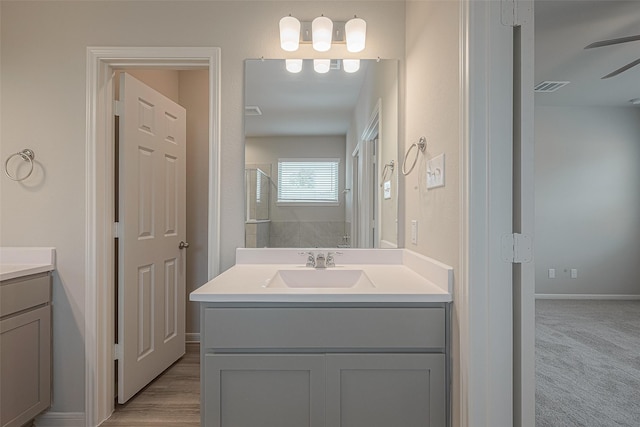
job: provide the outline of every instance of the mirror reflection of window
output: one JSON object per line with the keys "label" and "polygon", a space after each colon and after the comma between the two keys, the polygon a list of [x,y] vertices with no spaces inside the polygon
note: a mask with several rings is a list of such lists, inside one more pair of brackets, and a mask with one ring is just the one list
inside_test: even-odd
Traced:
{"label": "mirror reflection of window", "polygon": [[338,205],[338,198],[339,159],[278,159],[278,192],[277,205],[282,206],[296,206],[313,205],[317,206]]}

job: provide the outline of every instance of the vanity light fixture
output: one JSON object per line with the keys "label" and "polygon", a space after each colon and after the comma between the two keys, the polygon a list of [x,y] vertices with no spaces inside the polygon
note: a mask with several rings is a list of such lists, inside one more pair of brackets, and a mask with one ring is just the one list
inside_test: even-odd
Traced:
{"label": "vanity light fixture", "polygon": [[353,73],[358,71],[360,67],[360,60],[358,59],[343,59],[342,62],[342,66],[345,72],[349,73]]}
{"label": "vanity light fixture", "polygon": [[303,60],[301,59],[286,59],[285,62],[285,67],[288,72],[293,73],[298,73],[302,70],[303,66]]}
{"label": "vanity light fixture", "polygon": [[314,59],[313,61],[314,67],[314,71],[321,74],[327,73],[330,70],[331,66],[331,60],[329,59]]}
{"label": "vanity light fixture", "polygon": [[300,21],[296,18],[290,15],[282,18],[279,23],[280,37],[280,43],[283,50],[290,52],[296,51],[300,44],[311,44],[316,51],[325,52],[329,50],[333,44],[346,44],[348,52],[360,52],[364,50],[366,42],[366,22],[362,19],[355,16],[346,22],[334,22],[329,18],[323,15],[314,19],[313,21]]}
{"label": "vanity light fixture", "polygon": [[365,49],[366,37],[366,23],[363,19],[355,17],[346,22],[345,27],[346,40],[347,50],[350,52],[360,52]]}
{"label": "vanity light fixture", "polygon": [[300,29],[301,25],[298,19],[289,15],[281,19],[279,23],[280,35],[281,48],[286,51],[295,51],[299,48],[300,34]]}
{"label": "vanity light fixture", "polygon": [[327,52],[331,47],[333,31],[333,22],[328,18],[322,15],[322,16],[315,18],[312,22],[312,43],[314,50],[321,52]]}

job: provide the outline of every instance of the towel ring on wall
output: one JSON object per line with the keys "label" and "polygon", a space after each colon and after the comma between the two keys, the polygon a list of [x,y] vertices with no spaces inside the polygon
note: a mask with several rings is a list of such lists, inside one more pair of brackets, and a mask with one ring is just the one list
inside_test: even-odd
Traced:
{"label": "towel ring on wall", "polygon": [[[418,157],[420,152],[425,152],[426,148],[426,139],[424,136],[419,139],[419,142],[412,144],[406,152],[402,166],[402,172],[405,176],[412,172],[417,162]],[[406,168],[407,157],[408,158],[411,151],[415,146],[416,150],[416,154],[412,164],[407,172]]]}
{"label": "towel ring on wall", "polygon": [[[17,181],[22,181],[28,178],[32,173],[34,168],[34,164],[35,154],[33,150],[29,149],[23,149],[23,150],[12,155],[7,158],[5,162],[5,173],[10,180]],[[29,162],[30,167],[28,172],[24,176],[20,177],[11,175],[8,170],[8,163],[15,157],[21,157],[25,161]]]}
{"label": "towel ring on wall", "polygon": [[391,160],[390,163],[385,164],[383,169],[380,187],[383,187],[385,181],[387,177],[387,172],[389,172],[390,173],[389,178],[393,174],[395,166],[394,160]]}

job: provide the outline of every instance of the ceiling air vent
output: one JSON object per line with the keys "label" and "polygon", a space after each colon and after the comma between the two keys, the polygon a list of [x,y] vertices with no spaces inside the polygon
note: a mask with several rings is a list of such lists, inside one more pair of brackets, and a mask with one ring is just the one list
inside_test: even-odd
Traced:
{"label": "ceiling air vent", "polygon": [[248,116],[258,116],[262,115],[262,113],[261,109],[257,106],[245,106],[245,115]]}
{"label": "ceiling air vent", "polygon": [[539,83],[534,87],[534,91],[538,93],[549,93],[554,92],[570,83],[571,82],[565,81],[544,81]]}

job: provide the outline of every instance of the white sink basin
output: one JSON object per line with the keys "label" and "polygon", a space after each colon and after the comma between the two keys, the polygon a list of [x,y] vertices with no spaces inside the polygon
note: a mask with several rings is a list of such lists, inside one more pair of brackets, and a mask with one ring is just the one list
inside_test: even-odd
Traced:
{"label": "white sink basin", "polygon": [[346,288],[367,287],[371,288],[375,287],[363,270],[355,269],[314,269],[309,268],[305,269],[280,270],[266,283],[265,287],[310,288]]}

